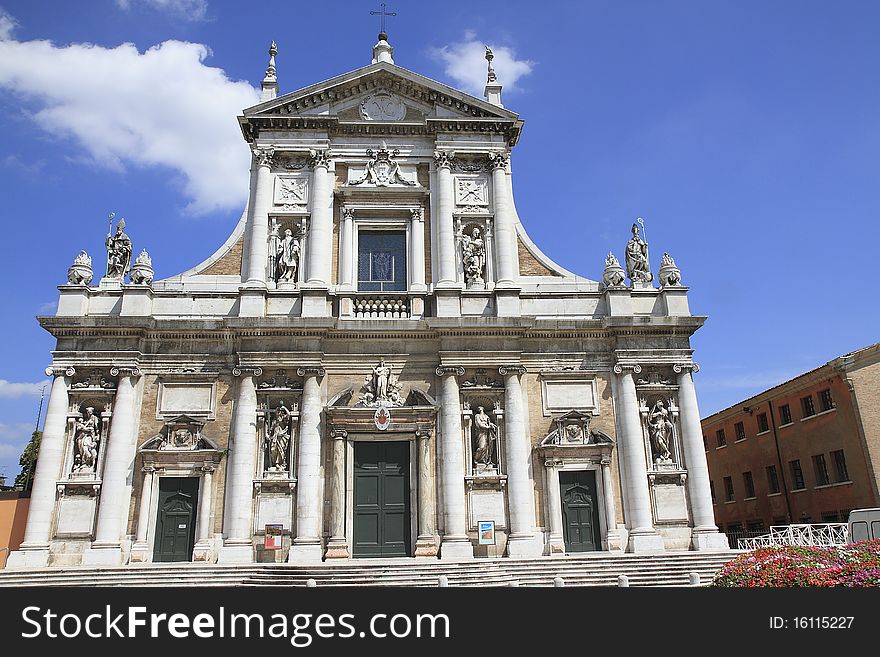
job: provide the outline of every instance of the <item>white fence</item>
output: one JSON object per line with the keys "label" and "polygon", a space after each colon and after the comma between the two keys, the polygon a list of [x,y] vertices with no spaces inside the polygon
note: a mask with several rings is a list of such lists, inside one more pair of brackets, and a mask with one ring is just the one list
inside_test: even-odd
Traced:
{"label": "white fence", "polygon": [[738,548],[749,550],[774,546],[785,546],[789,545],[825,547],[839,545],[848,544],[848,523],[826,523],[824,524],[796,524],[781,526],[774,526],[770,528],[770,533],[765,535],[738,541]]}

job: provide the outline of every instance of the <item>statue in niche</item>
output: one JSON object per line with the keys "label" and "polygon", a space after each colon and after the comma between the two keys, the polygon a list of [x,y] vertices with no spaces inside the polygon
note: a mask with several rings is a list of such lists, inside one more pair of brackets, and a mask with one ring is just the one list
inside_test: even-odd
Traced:
{"label": "statue in niche", "polygon": [[486,258],[486,252],[485,243],[478,226],[474,226],[469,236],[462,231],[458,236],[462,243],[462,257],[465,276],[468,286],[474,286],[484,284],[483,276],[485,268]]}
{"label": "statue in niche", "polygon": [[484,411],[484,406],[478,406],[477,411],[473,417],[473,422],[475,430],[475,448],[473,456],[475,463],[479,469],[486,469],[495,465],[494,451],[494,447],[497,435],[497,425],[493,423],[489,417]]}
{"label": "statue in niche", "polygon": [[294,237],[291,229],[286,229],[284,238],[280,240],[275,255],[275,278],[277,283],[290,282],[295,282],[300,252],[299,239]]}
{"label": "statue in niche", "polygon": [[359,405],[366,406],[402,406],[405,400],[400,395],[402,387],[394,375],[390,366],[386,365],[383,357],[378,365],[373,367],[371,374],[366,376],[363,385]]}
{"label": "statue in niche", "polygon": [[648,283],[652,281],[653,277],[650,268],[647,242],[640,237],[638,224],[634,223],[632,226],[632,236],[627,245],[625,254],[627,274],[633,283]]}
{"label": "statue in niche", "polygon": [[671,454],[670,447],[673,431],[673,424],[671,420],[669,411],[666,408],[661,398],[653,406],[648,415],[648,427],[652,445],[654,450],[655,461],[659,464],[666,464],[671,463]]}
{"label": "statue in niche", "polygon": [[288,468],[287,459],[288,448],[291,435],[292,413],[286,406],[283,400],[275,411],[269,430],[268,444],[269,470],[277,472],[286,472]]}
{"label": "statue in niche", "polygon": [[98,448],[100,440],[100,426],[99,419],[94,412],[94,407],[87,407],[83,417],[78,419],[75,424],[75,431],[74,446],[75,450],[73,468],[73,473],[94,473],[96,468]]}
{"label": "statue in niche", "polygon": [[117,224],[116,234],[108,234],[106,241],[106,247],[108,254],[107,277],[120,280],[129,272],[132,256],[132,244],[131,240],[124,232],[125,220],[121,219]]}

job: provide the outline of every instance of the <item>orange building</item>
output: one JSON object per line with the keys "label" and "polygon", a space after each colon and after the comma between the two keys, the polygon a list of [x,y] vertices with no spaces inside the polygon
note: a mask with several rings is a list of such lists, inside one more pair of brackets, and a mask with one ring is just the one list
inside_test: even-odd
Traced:
{"label": "orange building", "polygon": [[880,343],[834,359],[834,360],[701,420],[707,456],[716,521],[735,545],[735,538],[765,533],[772,524],[844,522],[850,509],[880,506],[880,380]]}
{"label": "orange building", "polygon": [[4,568],[9,552],[17,550],[23,539],[29,503],[30,493],[12,490],[0,491],[0,569]]}

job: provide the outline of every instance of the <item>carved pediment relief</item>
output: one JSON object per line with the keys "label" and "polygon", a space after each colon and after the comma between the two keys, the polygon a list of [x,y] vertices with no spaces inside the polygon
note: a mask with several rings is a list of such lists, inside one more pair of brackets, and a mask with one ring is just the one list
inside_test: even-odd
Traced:
{"label": "carved pediment relief", "polygon": [[283,95],[271,101],[245,110],[245,116],[270,115],[302,115],[346,112],[355,106],[359,120],[380,121],[402,121],[410,108],[442,108],[442,112],[436,110],[432,113],[439,117],[455,116],[477,118],[499,118],[514,119],[518,116],[513,112],[490,104],[484,100],[395,66],[379,63]]}
{"label": "carved pediment relief", "polygon": [[202,435],[204,423],[183,414],[166,423],[161,431],[141,445],[140,450],[153,450],[158,451],[181,452],[204,450],[218,450],[217,444]]}
{"label": "carved pediment relief", "polygon": [[613,440],[602,432],[591,429],[590,424],[593,416],[577,411],[571,411],[553,420],[555,427],[539,444],[543,447],[571,447],[589,445],[612,444]]}

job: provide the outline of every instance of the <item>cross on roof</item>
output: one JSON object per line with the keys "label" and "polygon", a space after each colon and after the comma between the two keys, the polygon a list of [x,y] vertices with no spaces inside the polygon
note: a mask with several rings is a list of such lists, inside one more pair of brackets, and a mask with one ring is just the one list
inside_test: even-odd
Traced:
{"label": "cross on roof", "polygon": [[371,11],[370,14],[373,15],[380,15],[380,32],[385,35],[385,20],[386,16],[397,16],[396,12],[386,12],[386,3],[380,3],[381,11]]}

